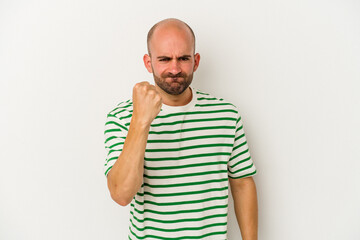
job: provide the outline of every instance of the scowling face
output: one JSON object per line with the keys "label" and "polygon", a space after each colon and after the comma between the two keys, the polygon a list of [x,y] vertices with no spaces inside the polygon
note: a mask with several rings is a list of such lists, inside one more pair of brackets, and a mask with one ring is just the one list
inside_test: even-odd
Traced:
{"label": "scowling face", "polygon": [[153,73],[155,83],[165,92],[172,95],[178,95],[184,92],[188,88],[191,83],[193,78],[193,74],[196,70],[198,66],[200,57],[198,53],[194,55],[194,40],[189,30],[183,26],[171,25],[164,26],[159,26],[153,33],[150,43],[149,55],[145,53],[144,60],[145,66],[150,73]]}

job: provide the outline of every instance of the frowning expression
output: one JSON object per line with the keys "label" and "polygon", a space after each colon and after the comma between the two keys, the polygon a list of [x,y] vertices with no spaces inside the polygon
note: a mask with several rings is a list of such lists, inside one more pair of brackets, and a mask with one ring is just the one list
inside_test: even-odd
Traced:
{"label": "frowning expression", "polygon": [[171,26],[167,27],[163,27],[156,29],[150,43],[150,55],[146,54],[144,57],[144,63],[149,72],[153,74],[155,82],[160,88],[169,94],[176,95],[180,94],[187,89],[187,88],[191,83],[193,78],[193,74],[196,70],[198,66],[200,57],[198,53],[194,54],[194,41],[188,29]]}

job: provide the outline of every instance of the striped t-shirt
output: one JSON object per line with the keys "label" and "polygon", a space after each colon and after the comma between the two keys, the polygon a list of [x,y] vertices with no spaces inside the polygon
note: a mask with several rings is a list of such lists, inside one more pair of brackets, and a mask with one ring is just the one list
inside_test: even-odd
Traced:
{"label": "striped t-shirt", "polygon": [[[236,106],[224,100],[190,87],[192,91],[192,100],[184,106],[170,106],[163,104],[160,112],[151,124],[145,152],[143,184],[131,202],[128,238],[133,240],[142,239],[150,240],[157,239],[171,240],[180,239],[227,240],[228,186],[228,178],[241,178],[254,175],[256,170],[250,155],[240,115]],[[129,128],[133,107],[131,99],[118,104],[107,116],[107,121],[105,125],[105,145],[107,152],[104,170],[106,176],[120,154]]]}

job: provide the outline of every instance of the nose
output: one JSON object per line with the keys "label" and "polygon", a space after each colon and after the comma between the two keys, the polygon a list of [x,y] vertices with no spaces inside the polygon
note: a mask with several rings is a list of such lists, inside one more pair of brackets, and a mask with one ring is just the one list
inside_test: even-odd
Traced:
{"label": "nose", "polygon": [[171,61],[169,68],[169,72],[173,74],[174,75],[175,75],[181,72],[181,69],[179,61],[178,62],[175,58],[173,61]]}

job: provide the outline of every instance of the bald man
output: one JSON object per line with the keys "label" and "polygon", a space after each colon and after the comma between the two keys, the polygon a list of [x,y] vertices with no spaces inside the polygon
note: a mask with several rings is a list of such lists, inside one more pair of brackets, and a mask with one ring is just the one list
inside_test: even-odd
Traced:
{"label": "bald man", "polygon": [[243,240],[257,240],[257,200],[256,187],[252,176],[256,174],[256,169],[249,152],[241,117],[237,107],[232,103],[190,86],[193,76],[199,65],[200,55],[195,52],[195,36],[191,28],[185,23],[177,19],[165,19],[151,27],[147,40],[148,52],[143,58],[146,69],[153,74],[155,84],[153,85],[146,81],[137,83],[133,88],[132,98],[119,103],[107,116],[105,127],[105,144],[108,153],[104,168],[109,190],[113,200],[122,206],[130,204],[129,239],[206,239],[223,240],[227,239],[228,189],[230,183],[237,219]]}

